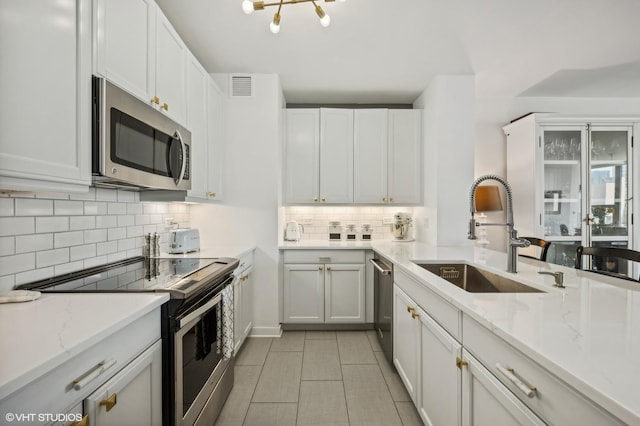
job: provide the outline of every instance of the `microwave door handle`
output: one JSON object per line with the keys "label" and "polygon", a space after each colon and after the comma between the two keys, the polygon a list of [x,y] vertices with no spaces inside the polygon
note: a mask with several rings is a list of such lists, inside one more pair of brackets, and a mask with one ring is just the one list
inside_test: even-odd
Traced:
{"label": "microwave door handle", "polygon": [[177,130],[176,128],[174,137],[176,137],[180,143],[181,145],[182,157],[182,161],[179,178],[178,178],[176,182],[176,186],[180,185],[184,177],[185,171],[186,173],[187,157],[186,146],[180,133],[178,129]]}

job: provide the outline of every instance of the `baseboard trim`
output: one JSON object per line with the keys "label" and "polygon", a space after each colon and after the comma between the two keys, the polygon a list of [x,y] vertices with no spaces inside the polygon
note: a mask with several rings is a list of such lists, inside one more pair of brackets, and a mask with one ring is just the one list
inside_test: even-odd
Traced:
{"label": "baseboard trim", "polygon": [[249,333],[249,337],[281,337],[282,333],[282,329],[280,325],[274,327],[253,327]]}
{"label": "baseboard trim", "polygon": [[356,331],[367,330],[374,330],[374,323],[342,324],[316,324],[294,323],[284,323],[280,325],[283,331],[332,331],[334,330],[341,331],[358,330]]}

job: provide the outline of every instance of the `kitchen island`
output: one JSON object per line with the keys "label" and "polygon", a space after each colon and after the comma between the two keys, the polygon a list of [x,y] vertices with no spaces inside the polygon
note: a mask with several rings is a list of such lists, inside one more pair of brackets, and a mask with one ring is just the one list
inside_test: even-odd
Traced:
{"label": "kitchen island", "polygon": [[[460,313],[460,321],[459,340],[465,342],[467,325],[477,324],[549,372],[567,385],[624,423],[637,425],[640,421],[640,401],[635,386],[640,378],[640,326],[640,285],[633,282],[523,258],[519,258],[519,273],[506,273],[507,254],[470,246],[462,247],[436,247],[418,243],[398,243],[373,241],[372,249],[393,262],[395,275],[402,274],[445,301]],[[469,293],[416,265],[421,262],[466,262],[541,290],[539,293]],[[547,272],[563,271],[565,288],[554,287],[554,277],[540,274],[541,270]],[[544,395],[545,389],[538,389],[539,394]],[[486,346],[494,344],[486,340]]]}

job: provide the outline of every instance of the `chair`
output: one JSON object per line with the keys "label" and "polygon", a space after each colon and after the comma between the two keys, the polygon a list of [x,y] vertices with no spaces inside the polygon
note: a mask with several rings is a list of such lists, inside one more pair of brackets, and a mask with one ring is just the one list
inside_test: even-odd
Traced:
{"label": "chair", "polygon": [[636,279],[629,276],[630,268],[628,261],[636,262],[640,262],[640,252],[625,248],[607,247],[589,247],[579,246],[576,251],[575,269],[583,269],[583,256],[591,256],[592,262],[592,266],[588,271],[624,279],[640,282],[640,279]]}
{"label": "chair", "polygon": [[520,237],[521,239],[528,240],[531,244],[531,246],[536,246],[541,248],[541,252],[539,257],[537,257],[525,254],[519,254],[521,256],[538,260],[542,261],[546,261],[547,255],[551,242],[541,239],[534,237]]}

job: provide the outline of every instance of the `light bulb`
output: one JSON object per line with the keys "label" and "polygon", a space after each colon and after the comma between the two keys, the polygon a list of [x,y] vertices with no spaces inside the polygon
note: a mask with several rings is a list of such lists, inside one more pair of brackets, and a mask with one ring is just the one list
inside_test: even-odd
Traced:
{"label": "light bulb", "polygon": [[278,34],[280,30],[280,17],[279,13],[275,13],[272,21],[270,24],[270,31],[274,34]]}
{"label": "light bulb", "polygon": [[250,0],[244,0],[242,3],[242,8],[245,14],[250,14],[254,11],[253,2]]}
{"label": "light bulb", "polygon": [[325,14],[320,20],[321,25],[324,27],[328,27],[330,24],[331,20],[329,15]]}

